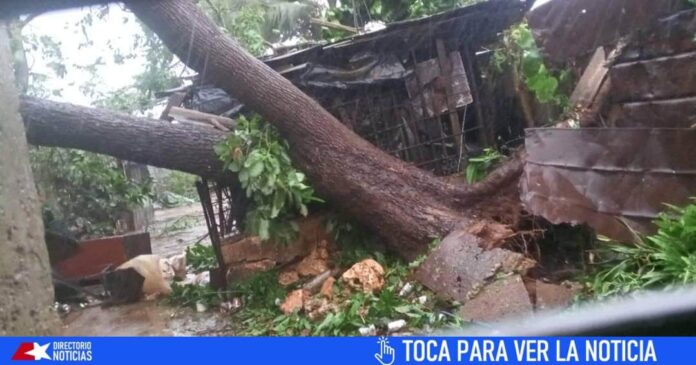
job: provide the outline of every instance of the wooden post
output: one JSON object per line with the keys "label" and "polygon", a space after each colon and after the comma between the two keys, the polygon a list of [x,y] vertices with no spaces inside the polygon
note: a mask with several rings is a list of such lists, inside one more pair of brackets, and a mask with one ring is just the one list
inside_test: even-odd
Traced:
{"label": "wooden post", "polygon": [[463,133],[457,112],[456,101],[453,96],[453,90],[451,81],[452,75],[452,65],[448,58],[444,42],[442,39],[436,39],[436,45],[441,76],[445,81],[445,86],[447,106],[449,114],[450,123],[452,131],[452,135],[458,150],[458,158],[465,162],[464,167],[468,161],[467,151],[464,145],[464,135],[462,134],[462,138],[458,138],[459,133]]}

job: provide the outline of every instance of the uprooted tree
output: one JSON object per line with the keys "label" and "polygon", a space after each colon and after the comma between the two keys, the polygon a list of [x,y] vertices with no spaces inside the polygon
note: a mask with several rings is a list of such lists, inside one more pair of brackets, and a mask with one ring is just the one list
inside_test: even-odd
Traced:
{"label": "uprooted tree", "polygon": [[[126,1],[131,10],[160,37],[163,42],[190,67],[243,102],[277,127],[283,137],[289,141],[291,155],[296,165],[305,172],[320,195],[382,236],[391,248],[408,258],[412,258],[425,249],[432,238],[444,236],[459,225],[470,225],[487,218],[476,213],[478,204],[514,182],[521,172],[521,162],[514,159],[494,172],[484,181],[475,185],[449,183],[383,152],[351,131],[317,103],[272,69],[249,54],[233,40],[225,36],[213,22],[190,0],[165,1]],[[212,128],[180,126],[98,110],[25,98],[21,110],[25,120],[29,142],[35,144],[84,149],[158,166],[190,172],[205,176],[217,176],[221,166],[211,147],[225,136]]]}

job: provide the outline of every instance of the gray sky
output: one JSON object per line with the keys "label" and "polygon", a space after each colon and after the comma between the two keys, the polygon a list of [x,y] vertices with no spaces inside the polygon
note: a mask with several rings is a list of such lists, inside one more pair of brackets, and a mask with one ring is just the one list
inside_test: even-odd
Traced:
{"label": "gray sky", "polygon": [[[118,6],[112,5],[109,9],[109,14],[102,19],[94,17],[93,23],[86,30],[94,44],[87,47],[79,48],[80,43],[84,42],[85,38],[80,27],[75,24],[89,12],[85,9],[74,9],[44,14],[31,21],[24,30],[25,34],[33,33],[39,36],[47,34],[60,43],[61,49],[67,68],[67,73],[65,78],[50,77],[47,84],[50,89],[63,89],[62,96],[51,99],[85,105],[89,105],[91,100],[79,90],[79,86],[90,80],[90,75],[80,69],[73,67],[73,64],[86,65],[93,63],[100,55],[105,63],[98,72],[101,83],[100,90],[106,91],[113,90],[129,85],[133,82],[133,76],[142,69],[144,62],[142,58],[126,60],[124,64],[116,64],[113,59],[113,51],[108,48],[108,43],[126,53],[132,49],[133,39],[135,35],[141,32],[139,25],[135,22],[135,18],[130,12],[124,11]],[[53,76],[40,54],[34,51],[28,51],[29,64],[33,71]]]}

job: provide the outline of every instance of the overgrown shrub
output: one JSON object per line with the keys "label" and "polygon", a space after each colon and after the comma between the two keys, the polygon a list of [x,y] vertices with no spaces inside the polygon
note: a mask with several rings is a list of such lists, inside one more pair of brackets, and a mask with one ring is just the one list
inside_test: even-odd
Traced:
{"label": "overgrown shrub", "polygon": [[477,182],[483,179],[503,157],[497,150],[490,148],[486,148],[480,156],[469,158],[469,163],[466,169],[466,179],[469,184]]}
{"label": "overgrown shrub", "polygon": [[212,246],[197,243],[186,248],[186,259],[187,265],[191,267],[193,272],[201,272],[217,268],[218,266],[217,259],[213,250]]}
{"label": "overgrown shrub", "polygon": [[247,118],[243,116],[239,118],[237,126],[227,139],[215,146],[215,151],[224,163],[224,168],[236,173],[242,187],[246,192],[247,197],[251,198],[251,206],[247,213],[244,224],[247,231],[256,234],[264,240],[271,238],[280,242],[289,242],[297,228],[289,222],[298,215],[306,216],[308,212],[307,204],[321,200],[314,195],[314,191],[308,184],[304,174],[294,167],[288,154],[288,144],[279,135],[273,126],[261,120],[258,115]]}
{"label": "overgrown shrub", "polygon": [[538,101],[542,103],[549,103],[561,107],[566,107],[568,103],[568,96],[561,91],[561,86],[566,84],[570,77],[570,73],[566,70],[555,72],[546,67],[540,51],[526,22],[522,22],[511,27],[503,36],[503,46],[495,51],[493,62],[497,69],[502,70],[505,66],[510,66],[528,89],[533,93]]}
{"label": "overgrown shrub", "polygon": [[598,265],[598,270],[593,274],[589,283],[595,295],[602,297],[627,293],[634,290],[655,288],[673,285],[695,283],[696,279],[696,204],[690,204],[683,208],[669,205],[667,211],[661,214],[655,222],[659,230],[653,235],[639,235],[637,242],[633,244],[622,244],[608,241],[598,253],[602,260]]}
{"label": "overgrown shrub", "polygon": [[127,178],[116,160],[110,157],[82,151],[57,148],[38,147],[31,150],[30,157],[36,183],[44,205],[44,221],[47,226],[57,225],[65,228],[79,237],[113,234],[117,230],[116,223],[124,211],[140,206],[151,198],[151,182],[137,183]]}

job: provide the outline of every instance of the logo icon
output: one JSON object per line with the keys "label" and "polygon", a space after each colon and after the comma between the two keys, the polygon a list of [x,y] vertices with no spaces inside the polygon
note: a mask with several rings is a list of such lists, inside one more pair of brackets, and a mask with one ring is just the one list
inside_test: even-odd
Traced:
{"label": "logo icon", "polygon": [[25,342],[21,343],[11,359],[14,360],[40,360],[44,359],[51,360],[47,353],[50,343],[43,345],[37,343]]}
{"label": "logo icon", "polygon": [[395,360],[395,352],[394,348],[389,345],[387,338],[383,336],[379,338],[378,342],[380,345],[380,351],[374,355],[378,362],[382,365],[392,365]]}

